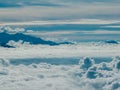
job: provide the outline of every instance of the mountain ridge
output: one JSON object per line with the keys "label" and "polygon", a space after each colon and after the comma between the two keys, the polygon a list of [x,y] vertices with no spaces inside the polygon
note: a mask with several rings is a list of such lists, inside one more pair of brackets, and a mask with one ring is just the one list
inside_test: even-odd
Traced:
{"label": "mountain ridge", "polygon": [[5,32],[1,32],[3,33],[0,33],[0,44],[1,46],[10,48],[14,46],[10,46],[6,44],[11,40],[15,41],[16,42],[20,41],[18,40],[23,40],[23,42],[29,42],[29,43],[34,45],[39,44],[48,45],[53,46],[63,44],[73,44],[69,42],[64,42],[58,43],[53,41],[47,40],[43,40],[43,39],[28,35],[26,35],[22,33],[10,34]]}

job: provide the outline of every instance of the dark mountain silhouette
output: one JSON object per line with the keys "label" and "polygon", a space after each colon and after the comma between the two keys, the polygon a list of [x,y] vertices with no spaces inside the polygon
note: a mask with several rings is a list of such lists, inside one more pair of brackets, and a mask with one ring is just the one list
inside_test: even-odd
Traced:
{"label": "dark mountain silhouette", "polygon": [[105,43],[114,44],[118,44],[120,43],[114,40],[107,40],[109,41],[105,41]]}
{"label": "dark mountain silhouette", "polygon": [[69,42],[64,42],[58,43],[51,41],[43,40],[43,39],[28,35],[27,35],[20,33],[13,34],[9,34],[5,32],[1,33],[0,34],[0,44],[1,46],[10,48],[14,46],[10,46],[6,44],[11,40],[16,41],[16,42],[20,40],[23,40],[25,42],[29,42],[31,44],[42,44],[54,46],[54,45],[67,44],[72,44]]}

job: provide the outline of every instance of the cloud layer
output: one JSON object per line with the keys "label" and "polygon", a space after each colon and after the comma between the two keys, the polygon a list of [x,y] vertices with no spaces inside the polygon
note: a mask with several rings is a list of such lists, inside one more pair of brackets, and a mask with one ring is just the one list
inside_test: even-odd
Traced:
{"label": "cloud layer", "polygon": [[120,52],[119,50],[120,48],[120,44],[114,44],[98,43],[90,43],[82,44],[66,45],[53,46],[43,45],[33,45],[25,44],[24,42],[23,46],[19,41],[18,43],[11,41],[13,46],[14,45],[18,47],[14,48],[8,48],[0,47],[0,49],[2,52],[1,54],[0,52],[0,57],[2,58],[6,57],[7,58],[61,58],[70,57],[68,58],[77,57],[89,56],[94,57],[106,57],[119,56]]}
{"label": "cloud layer", "polygon": [[[91,41],[101,41],[112,40],[116,40],[120,41],[119,21],[114,21],[90,20],[81,20],[79,21],[70,21],[72,22],[67,21],[63,22],[64,21],[52,21],[54,22],[48,21],[44,21],[38,22],[40,21],[32,22],[14,23],[3,23],[0,28],[0,31],[1,33],[4,32],[11,34],[22,33],[26,35],[35,36],[33,37],[41,38],[47,40],[58,42],[71,41],[71,42],[73,41],[78,42],[82,41],[86,42]],[[89,22],[86,22],[87,21]]]}
{"label": "cloud layer", "polygon": [[[85,58],[81,58],[78,64],[74,65],[52,65],[48,63],[44,63],[36,64],[33,63],[29,65],[23,65],[24,61],[21,65],[15,65],[10,62],[10,60],[4,58],[0,58],[0,80],[1,80],[0,84],[0,88],[3,90],[17,90],[15,89],[22,90],[40,90],[38,89],[47,90],[67,90],[65,89],[72,90],[98,90],[119,90],[120,88],[120,75],[119,77],[120,71],[119,73],[120,68],[119,63],[120,65],[120,57],[116,57],[112,59],[108,59],[107,58],[108,62],[105,62],[95,63],[95,59],[87,57],[83,57]],[[104,58],[99,58],[99,60],[102,60]],[[30,62],[29,58],[28,61]]]}
{"label": "cloud layer", "polygon": [[120,4],[119,0],[109,1],[101,1],[85,0],[87,1],[79,0],[72,1],[62,0],[52,0],[48,1],[46,0],[44,1],[40,0],[36,0],[32,1],[30,0],[24,1],[14,0],[12,1],[0,1],[0,13],[1,11],[0,19],[2,22],[9,21],[28,21],[45,20],[54,20],[59,19],[57,20],[75,19],[87,18],[108,19],[119,19],[119,14],[120,16],[119,9],[120,9],[119,2]]}

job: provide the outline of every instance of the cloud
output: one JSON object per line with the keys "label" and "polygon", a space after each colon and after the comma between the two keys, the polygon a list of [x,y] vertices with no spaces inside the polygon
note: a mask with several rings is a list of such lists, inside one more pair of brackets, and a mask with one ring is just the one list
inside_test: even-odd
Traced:
{"label": "cloud", "polygon": [[119,24],[120,21],[118,20],[112,20],[98,19],[74,19],[72,20],[48,20],[34,21],[20,22],[11,22],[1,23],[0,25],[3,26],[7,25],[11,26],[14,25],[12,26],[17,25],[63,25],[70,24],[74,25],[77,24],[75,25],[80,24],[97,24],[95,25],[99,24],[97,25],[102,24],[100,25],[106,24],[104,25],[109,24]]}
{"label": "cloud", "polygon": [[110,30],[112,31],[108,30],[95,30],[91,31],[85,30],[79,30],[81,31],[77,30],[73,30],[75,31],[70,30],[68,31],[69,30],[59,31],[61,30],[55,31],[46,31],[48,32],[44,31],[36,31],[26,30],[28,31],[24,33],[30,35],[31,35],[39,37],[40,36],[48,36],[46,37],[51,36],[55,36],[53,37],[58,36],[59,38],[59,36],[63,37],[61,36],[65,37],[63,36],[69,36],[67,35],[72,36],[77,34],[78,36],[78,34],[81,35],[89,35],[87,36],[92,35],[104,35],[108,34],[109,35],[114,35],[112,34],[117,35],[119,35],[120,33],[120,31]]}
{"label": "cloud", "polygon": [[[36,60],[37,59],[32,60],[30,59],[26,59],[28,63],[29,62],[33,62],[30,64],[26,65],[23,59],[16,59],[12,60],[3,58],[0,58],[0,73],[1,83],[0,88],[3,90],[5,90],[9,88],[9,90],[17,90],[15,89],[22,90],[20,89],[28,90],[32,89],[39,90],[40,88],[43,90],[56,90],[56,88],[59,90],[59,89],[66,90],[66,89],[73,90],[97,90],[95,89],[102,90],[115,90],[120,89],[120,83],[119,69],[120,69],[118,65],[120,64],[120,57],[108,58],[100,58],[96,59],[96,58],[91,59],[90,57],[84,57],[79,59],[81,63],[73,65],[56,65],[54,64],[52,65],[48,63],[36,63],[35,65],[34,60]],[[100,63],[93,63],[97,60],[100,60]],[[109,61],[103,62],[102,62],[103,59],[107,59]],[[15,62],[19,63],[20,64],[15,64]],[[67,61],[70,62],[71,59]],[[59,60],[58,58],[55,59]],[[89,67],[88,65],[89,63]]]}
{"label": "cloud", "polygon": [[[118,40],[119,42],[120,35],[120,31],[118,30],[116,30],[120,28],[118,26],[117,29],[116,29],[117,21],[111,21],[93,20],[80,20],[76,21],[58,21],[44,21],[38,22],[40,21],[35,22],[31,22],[15,23],[3,23],[3,26],[1,26],[0,32],[6,32],[10,34],[21,33],[32,36],[45,39],[46,40],[51,40],[56,42],[67,41],[72,41],[70,42],[77,41],[77,42],[84,41],[96,41],[101,40],[99,41],[112,40]],[[32,26],[33,28],[34,26],[34,25],[39,26],[39,29],[41,30],[32,30]],[[109,24],[113,25],[112,28],[113,29],[106,28]],[[17,25],[18,27],[19,28],[14,28],[14,25]],[[30,26],[31,28],[27,28],[25,27],[29,27]],[[10,27],[7,26],[8,24]],[[82,25],[83,23],[83,27]],[[6,26],[4,26],[5,24]],[[86,22],[87,21],[89,22]],[[95,23],[97,24],[94,24]],[[100,23],[102,24],[99,24]]]}
{"label": "cloud", "polygon": [[119,13],[120,15],[119,11],[120,7],[118,3],[114,4],[116,3],[107,3],[109,4],[103,3],[79,3],[75,4],[66,4],[62,7],[53,7],[45,6],[47,7],[42,7],[38,5],[39,6],[25,6],[21,8],[1,8],[0,11],[1,12],[0,19],[2,21],[34,21],[39,20],[37,21],[42,20],[64,20],[79,19],[84,18],[82,19],[86,18],[101,19],[115,19],[119,20]]}
{"label": "cloud", "polygon": [[88,42],[93,41],[91,42],[97,41],[101,41],[112,40],[116,40],[120,41],[120,32],[118,31],[101,30],[89,31],[80,31],[74,30],[76,31],[57,31],[39,32],[39,31],[31,33],[26,33],[24,34],[32,35],[37,37],[41,37],[45,39],[46,40],[51,40],[57,42],[65,41],[76,42]]}
{"label": "cloud", "polygon": [[111,44],[99,43],[101,44],[97,43],[99,44],[91,43],[81,44],[65,45],[54,46],[42,45],[31,45],[27,44],[23,45],[19,44],[21,45],[15,43],[14,45],[19,45],[19,48],[6,48],[0,47],[0,50],[3,52],[1,53],[0,54],[1,59],[2,57],[11,58],[62,58],[69,57],[69,58],[86,56],[97,57],[104,57],[119,56],[120,52],[119,51],[120,44],[115,44],[117,45],[112,44],[111,46]]}
{"label": "cloud", "polygon": [[119,30],[120,26],[103,26],[106,28],[118,28]]}
{"label": "cloud", "polygon": [[18,33],[24,33],[25,31],[25,29],[23,28],[14,28],[14,29],[8,26],[3,27],[5,26],[1,26],[0,28],[0,32],[5,32],[13,34]]}
{"label": "cloud", "polygon": [[118,34],[119,36],[120,32],[120,31],[110,30],[112,31],[108,30],[97,30],[93,31],[81,31],[85,34],[103,34],[101,35],[106,34],[110,34],[108,35],[113,34]]}
{"label": "cloud", "polygon": [[19,8],[27,6],[43,6],[52,7],[56,7],[63,6],[55,2],[52,1],[54,0],[50,1],[44,0],[45,1],[39,0],[33,0],[35,1],[31,0],[24,0],[26,1],[22,0],[18,1],[20,0],[14,0],[10,1],[4,0],[5,1],[0,0],[0,8],[18,8],[19,6]]}
{"label": "cloud", "polygon": [[0,0],[0,8],[5,8],[16,7],[14,8],[18,7],[31,6],[47,6],[45,7],[54,6],[52,7],[56,6],[69,5],[74,4],[89,3],[93,4],[94,3],[120,3],[119,0],[113,0],[115,1],[111,0],[106,0],[104,1],[105,0],[98,1],[100,0],[93,1],[95,0],[73,0],[75,1],[71,0],[48,0],[50,1],[46,0],[42,1],[44,0],[33,0],[35,1],[31,0],[24,0],[26,1],[22,0],[14,0],[10,1],[6,0],[2,1],[4,0]]}
{"label": "cloud", "polygon": [[25,42],[22,40],[18,40],[20,41],[16,42],[12,40],[11,40],[6,44],[13,47],[18,47],[16,48],[21,47],[25,46],[23,47],[28,46],[31,44],[29,42]]}
{"label": "cloud", "polygon": [[[110,3],[111,2],[111,3],[117,3],[120,2],[119,0],[115,0],[113,1],[113,0],[101,0],[99,1],[99,0],[74,0],[74,1],[73,0],[61,0],[62,2],[72,2],[72,3],[80,3],[81,2],[93,3],[94,2],[96,3],[96,2],[104,2],[105,3],[105,2],[109,2]],[[57,0],[56,0],[57,1]],[[58,1],[59,1],[59,0]]]}

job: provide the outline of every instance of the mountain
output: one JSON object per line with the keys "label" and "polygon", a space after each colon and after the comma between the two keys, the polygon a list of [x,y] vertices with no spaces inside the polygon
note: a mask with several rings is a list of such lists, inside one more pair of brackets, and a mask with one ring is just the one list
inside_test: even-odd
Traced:
{"label": "mountain", "polygon": [[119,42],[114,40],[108,40],[106,41],[105,42],[105,43],[114,44],[119,44]]}
{"label": "mountain", "polygon": [[5,32],[1,32],[3,33],[0,33],[0,45],[4,47],[9,47],[7,48],[13,47],[6,44],[11,40],[16,41],[16,42],[20,40],[23,40],[25,42],[29,42],[31,44],[35,44],[33,45],[38,44],[48,45],[55,46],[53,45],[67,44],[72,44],[68,42],[55,43],[57,42],[49,41],[50,40],[46,41],[48,40],[43,40],[43,39],[28,35],[27,35],[20,33],[13,34],[9,34]]}

